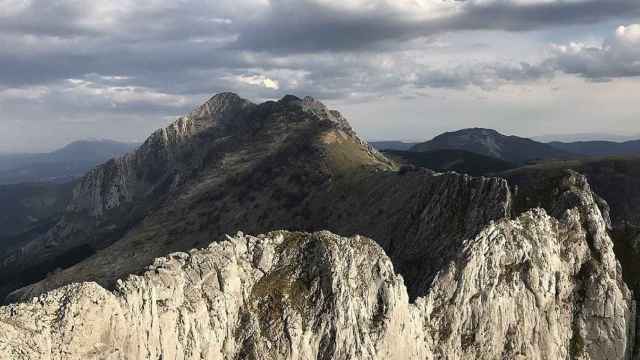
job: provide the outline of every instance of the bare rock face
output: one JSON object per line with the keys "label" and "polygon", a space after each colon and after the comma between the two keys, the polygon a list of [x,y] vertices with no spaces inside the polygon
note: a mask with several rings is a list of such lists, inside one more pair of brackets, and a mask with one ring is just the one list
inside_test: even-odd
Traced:
{"label": "bare rock face", "polygon": [[358,359],[630,359],[634,338],[634,305],[629,291],[622,281],[604,219],[592,196],[585,193],[577,207],[566,210],[559,221],[540,209],[494,223],[463,244],[463,251],[437,274],[428,293],[411,305],[402,277],[395,274],[392,263],[381,248],[372,241],[361,237],[345,238],[325,232],[311,234],[279,232],[257,237],[239,235],[227,241],[210,245],[207,249],[175,254],[156,260],[145,274],[119,281],[113,294],[94,283],[73,284],[25,302],[0,309],[0,359]]}
{"label": "bare rock face", "polygon": [[[578,209],[568,210],[562,222],[551,218],[542,210],[530,211],[511,221],[506,220],[488,227],[474,240],[466,244],[463,254],[439,274],[428,296],[417,301],[426,316],[427,332],[430,342],[435,343],[435,358],[454,359],[631,359],[635,328],[635,304],[629,291],[623,281],[617,263],[612,257],[611,241],[606,234],[603,222],[588,223],[589,230],[582,227],[584,216]],[[596,251],[593,245],[604,239],[605,246]]]}
{"label": "bare rock face", "polygon": [[429,294],[417,303],[427,315],[428,333],[432,342],[438,344],[434,349],[437,358],[512,359],[630,359],[633,354],[635,341],[635,302],[623,280],[621,268],[613,253],[613,243],[609,235],[608,207],[592,192],[584,176],[569,171],[554,185],[552,201],[543,202],[555,216],[550,217],[545,210],[537,209],[525,212],[513,220],[504,219],[485,228],[474,240],[466,242],[458,258],[441,271],[432,284]]}
{"label": "bare rock face", "polygon": [[83,178],[81,184],[75,189],[74,200],[69,210],[73,212],[86,211],[94,217],[101,217],[109,210],[116,208],[137,198],[147,197],[159,187],[169,183],[174,186],[181,181],[178,175],[198,166],[198,156],[188,159],[184,156],[192,152],[198,143],[196,136],[214,128],[219,132],[231,132],[230,128],[242,126],[242,117],[257,106],[234,94],[223,93],[215,96],[185,117],[180,118],[167,127],[154,132],[137,151],[121,158],[114,159],[102,166],[96,168]]}
{"label": "bare rock face", "polygon": [[[154,133],[137,152],[99,167],[83,178],[63,219],[46,234],[0,255],[0,294],[19,302],[0,309],[0,360],[160,359],[630,359],[635,345],[635,303],[623,280],[609,234],[610,222],[606,203],[593,194],[585,178],[573,171],[511,191],[506,180],[420,170],[396,172],[395,165],[359,139],[341,115],[312,99],[288,96],[279,101],[255,105],[232,94],[220,94],[167,128]],[[212,243],[239,230],[266,236],[240,236]],[[269,232],[275,229],[301,230],[297,232]]]}
{"label": "bare rock face", "polygon": [[415,327],[410,325],[412,310],[401,278],[395,274],[391,263],[379,246],[364,238],[343,238],[327,233],[307,234],[282,232],[260,237],[239,236],[226,242],[213,244],[207,249],[175,254],[156,260],[145,274],[119,282],[115,292],[111,293],[93,283],[71,285],[41,296],[30,303],[12,305],[0,310],[0,359],[231,359],[352,359],[418,358],[426,355],[413,344]]}

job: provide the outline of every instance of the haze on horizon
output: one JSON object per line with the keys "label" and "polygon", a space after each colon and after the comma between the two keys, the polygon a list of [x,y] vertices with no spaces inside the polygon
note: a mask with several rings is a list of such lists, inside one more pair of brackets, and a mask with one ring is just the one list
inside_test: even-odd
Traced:
{"label": "haze on horizon", "polygon": [[522,136],[568,134],[639,135],[640,45],[640,3],[636,0],[221,0],[215,2],[200,0],[97,0],[92,2],[33,0],[0,0],[0,141],[0,152],[33,152],[50,150],[81,138],[107,138],[122,141],[141,141],[149,134],[218,92],[231,91],[257,102],[290,94],[315,97],[344,113],[361,135],[369,139],[428,139],[444,131],[468,127],[484,127]]}

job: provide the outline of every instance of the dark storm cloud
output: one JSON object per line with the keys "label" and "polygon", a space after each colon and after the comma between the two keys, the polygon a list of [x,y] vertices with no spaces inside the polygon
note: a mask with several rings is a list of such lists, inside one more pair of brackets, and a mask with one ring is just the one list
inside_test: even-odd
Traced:
{"label": "dark storm cloud", "polygon": [[489,5],[478,5],[470,2],[466,12],[451,21],[456,29],[493,29],[513,31],[521,31],[532,30],[550,26],[561,26],[581,24],[592,24],[613,18],[632,18],[640,15],[640,2],[633,0],[588,0],[586,1],[560,1],[532,3],[520,5],[507,1],[495,1]]}
{"label": "dark storm cloud", "polygon": [[419,77],[415,83],[417,87],[448,88],[462,89],[472,86],[487,90],[491,90],[507,83],[523,83],[552,77],[554,69],[550,64],[546,63],[539,65],[532,65],[524,62],[517,64],[478,64],[474,66],[463,67],[461,66],[446,70],[428,70],[420,73]]}
{"label": "dark storm cloud", "polygon": [[445,0],[441,3],[460,4],[452,14],[430,18],[412,17],[410,13],[400,12],[387,6],[381,6],[365,11],[344,11],[328,5],[308,0],[273,0],[270,7],[255,21],[242,24],[239,29],[240,39],[231,46],[277,52],[347,51],[384,45],[379,43],[403,41],[450,31],[467,30],[493,30],[524,31],[564,25],[589,24],[614,18],[632,18],[640,15],[640,2],[636,0],[601,0],[541,2],[520,4],[516,2],[499,0],[488,3],[470,0],[465,1]]}
{"label": "dark storm cloud", "polygon": [[[495,56],[491,59],[466,58],[467,52],[496,51],[488,45],[493,40],[484,37],[488,30],[503,30],[521,34],[528,30],[540,30],[574,24],[590,24],[613,19],[621,24],[640,15],[640,2],[636,0],[547,1],[543,0],[371,0],[148,0],[98,0],[92,1],[0,0],[0,105],[5,117],[26,123],[51,125],[63,121],[105,121],[111,114],[124,125],[113,133],[131,134],[132,129],[126,126],[126,113],[138,119],[180,114],[217,91],[235,91],[254,99],[272,98],[288,93],[310,95],[323,99],[347,99],[358,100],[389,95],[402,96],[426,88],[463,90],[472,87],[491,91],[505,84],[519,84],[550,78],[557,70],[595,80],[638,75],[638,44],[615,38],[600,46],[575,49],[557,48],[549,60],[539,62],[511,57],[508,43],[503,51],[510,56]],[[437,44],[442,34],[478,31],[478,36],[445,61]],[[139,129],[140,138],[149,129]],[[15,140],[7,133],[7,144]]]}
{"label": "dark storm cloud", "polygon": [[[315,64],[313,59],[301,55],[336,51],[359,52],[364,57],[369,52],[392,52],[402,47],[401,42],[448,31],[472,29],[503,29],[516,31],[543,28],[547,26],[594,22],[616,16],[631,16],[640,12],[640,2],[633,0],[530,2],[523,4],[516,1],[429,1],[421,14],[409,5],[394,6],[392,2],[378,1],[372,6],[348,6],[350,1],[336,2],[305,0],[273,0],[266,2],[257,0],[208,2],[204,1],[152,1],[144,6],[134,1],[98,1],[89,6],[85,3],[66,1],[43,1],[19,2],[9,0],[9,4],[23,4],[24,8],[11,11],[0,20],[0,40],[7,44],[0,55],[0,86],[11,87],[48,83],[70,78],[77,78],[89,73],[128,75],[134,85],[152,87],[184,94],[205,90],[192,88],[195,84],[212,81],[198,77],[202,74],[234,74],[238,72],[265,71],[281,68],[307,72],[314,78],[318,93],[332,92],[323,88],[322,80],[340,83],[349,78],[354,69],[349,61]],[[484,83],[476,73],[468,72],[470,79],[453,79],[450,75],[426,72],[420,81],[422,85],[430,83],[437,87]],[[510,76],[538,76],[522,70]],[[508,66],[496,72],[503,81],[509,77],[498,74],[508,70]],[[456,78],[462,76],[465,71],[451,70]],[[363,74],[377,71],[364,69],[355,73]],[[281,59],[301,54],[293,61]],[[483,69],[485,75],[492,73]]]}

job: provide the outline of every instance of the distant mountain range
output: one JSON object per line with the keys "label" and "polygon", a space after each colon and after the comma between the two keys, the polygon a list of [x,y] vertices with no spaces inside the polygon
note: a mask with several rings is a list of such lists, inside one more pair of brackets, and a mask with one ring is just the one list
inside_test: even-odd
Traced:
{"label": "distant mountain range", "polygon": [[442,134],[429,141],[414,145],[409,151],[422,152],[440,150],[463,150],[499,159],[517,164],[524,164],[529,161],[540,160],[577,158],[576,155],[560,149],[555,148],[547,144],[537,142],[530,139],[514,136],[506,136],[492,129],[472,128]]}
{"label": "distant mountain range", "polygon": [[83,175],[93,167],[112,158],[118,157],[135,149],[139,144],[117,142],[108,140],[97,140],[95,141],[80,141],[74,142],[58,150],[49,153],[33,154],[8,154],[0,155],[0,184],[13,184],[35,182],[50,182],[63,183]]}
{"label": "distant mountain range", "polygon": [[[395,151],[428,152],[446,150],[460,150],[502,160],[513,164],[522,165],[527,163],[551,160],[564,160],[597,157],[640,155],[640,140],[635,140],[623,142],[605,141],[550,142],[546,143],[522,137],[504,135],[492,129],[474,128],[469,128],[442,134],[429,141],[421,143],[411,143],[399,141],[383,141],[370,143],[377,149],[383,151]],[[450,162],[454,153],[446,153],[445,160]],[[468,154],[457,153],[462,156],[458,160],[464,162],[464,158],[468,158]],[[414,156],[405,155],[406,159],[418,159]]]}
{"label": "distant mountain range", "polygon": [[551,134],[529,137],[533,140],[544,143],[557,142],[571,142],[598,141],[621,142],[640,139],[640,134],[625,135],[605,133],[577,133],[575,134]]}
{"label": "distant mountain range", "polygon": [[552,142],[548,144],[555,148],[565,151],[586,156],[594,157],[615,156],[636,155],[640,155],[640,140],[636,140],[632,141],[623,142],[601,141],[584,141],[567,143],[565,142]]}

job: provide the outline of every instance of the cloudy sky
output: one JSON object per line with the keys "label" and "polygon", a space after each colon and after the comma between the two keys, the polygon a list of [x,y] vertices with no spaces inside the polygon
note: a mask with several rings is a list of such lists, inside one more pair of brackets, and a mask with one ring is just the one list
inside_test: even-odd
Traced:
{"label": "cloudy sky", "polygon": [[278,98],[286,94],[311,95],[342,111],[363,136],[370,139],[427,139],[443,131],[474,126],[491,127],[506,133],[533,136],[556,134],[595,133],[640,137],[640,0],[90,0],[0,0],[0,152],[45,151],[77,139],[96,138],[137,141],[220,91],[233,91],[255,101]]}

